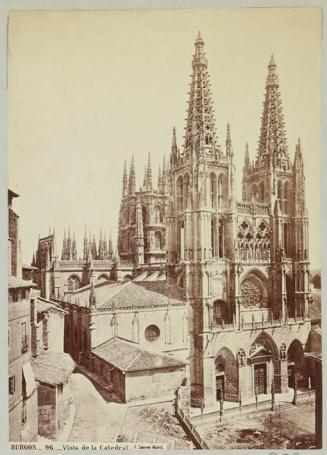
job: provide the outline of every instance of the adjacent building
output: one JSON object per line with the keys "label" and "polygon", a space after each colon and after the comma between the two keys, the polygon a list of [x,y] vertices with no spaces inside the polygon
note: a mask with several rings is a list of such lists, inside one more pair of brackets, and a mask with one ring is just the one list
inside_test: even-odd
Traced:
{"label": "adjacent building", "polygon": [[9,385],[9,441],[36,441],[38,429],[37,410],[37,386],[31,365],[32,351],[31,352],[30,296],[31,290],[36,286],[33,282],[22,278],[22,267],[20,249],[19,226],[19,217],[13,209],[13,200],[20,196],[9,189],[8,194],[8,224],[9,228],[8,255],[8,329]]}

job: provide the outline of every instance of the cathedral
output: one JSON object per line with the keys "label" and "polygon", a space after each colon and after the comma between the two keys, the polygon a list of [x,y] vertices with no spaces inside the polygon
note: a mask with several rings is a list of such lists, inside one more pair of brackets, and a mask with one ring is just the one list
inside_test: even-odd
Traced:
{"label": "cathedral", "polygon": [[304,195],[304,172],[300,140],[296,145],[294,160],[290,159],[282,110],[282,103],[276,66],[273,56],[269,62],[257,158],[251,163],[246,145],[243,170],[243,198],[239,203],[234,197],[234,173],[235,167],[230,128],[228,124],[224,149],[217,141],[212,104],[212,96],[208,73],[208,63],[204,50],[204,42],[199,33],[196,41],[192,64],[193,71],[188,108],[185,141],[181,151],[177,146],[174,132],[170,159],[168,212],[166,217],[167,235],[167,278],[169,283],[182,287],[189,309],[190,349],[190,378],[192,398],[209,405],[222,396],[227,400],[234,401],[261,393],[267,393],[272,386],[277,393],[284,392],[297,381],[305,388],[307,379],[302,351],[310,330],[308,308],[309,288],[308,221]]}
{"label": "cathedral", "polygon": [[[225,144],[219,144],[216,133],[211,87],[203,39],[199,33],[195,43],[184,145],[179,147],[175,128],[173,132],[170,159],[159,168],[157,188],[153,186],[151,159],[145,167],[143,185],[137,188],[134,160],[130,164],[129,175],[124,165],[121,206],[119,216],[118,249],[115,257],[112,244],[101,235],[99,245],[85,234],[82,258],[78,257],[75,240],[65,234],[61,257],[56,254],[54,233],[40,240],[35,260],[38,281],[44,296],[74,302],[74,313],[84,289],[93,296],[93,286],[103,289],[99,279],[107,279],[110,287],[113,281],[127,281],[165,280],[165,286],[179,291],[181,298],[177,304],[187,312],[188,333],[183,339],[184,344],[188,339],[188,355],[182,358],[190,385],[192,405],[210,407],[218,400],[236,401],[271,392],[284,393],[290,387],[308,387],[308,371],[304,357],[304,350],[311,327],[308,309],[310,286],[308,231],[304,169],[300,139],[295,146],[294,159],[289,154],[276,64],[273,55],[269,61],[258,148],[255,160],[250,160],[249,147],[245,146],[242,186],[242,201],[236,200],[234,182],[235,164],[230,124],[227,128]],[[150,320],[154,296],[147,294],[149,312],[144,317]],[[131,340],[141,346],[146,336],[140,332]],[[113,336],[106,333],[97,336],[103,342]],[[178,361],[178,350],[171,346],[169,351]],[[88,314],[88,303],[84,303],[81,312]],[[96,303],[92,300],[92,313],[97,312]],[[114,337],[120,335],[115,321]],[[155,335],[159,339],[161,333],[158,328]],[[181,322],[186,320],[181,309]],[[161,352],[168,353],[166,346]],[[173,326],[172,333],[179,329]]]}

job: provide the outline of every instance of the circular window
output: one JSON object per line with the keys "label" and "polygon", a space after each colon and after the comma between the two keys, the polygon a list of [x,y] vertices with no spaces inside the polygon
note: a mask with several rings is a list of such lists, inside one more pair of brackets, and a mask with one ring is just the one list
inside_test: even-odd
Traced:
{"label": "circular window", "polygon": [[155,341],[160,335],[160,331],[158,327],[154,325],[151,325],[147,327],[145,331],[145,339],[148,341]]}

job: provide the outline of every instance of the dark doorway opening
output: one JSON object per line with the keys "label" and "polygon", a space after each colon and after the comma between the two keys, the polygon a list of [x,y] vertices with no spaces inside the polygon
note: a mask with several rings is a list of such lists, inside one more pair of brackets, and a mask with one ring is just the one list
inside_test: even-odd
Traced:
{"label": "dark doorway opening", "polygon": [[224,400],[225,396],[225,378],[224,374],[219,374],[221,375],[216,375],[216,400],[219,401],[222,399]]}
{"label": "dark doorway opening", "polygon": [[256,394],[260,394],[267,393],[267,376],[266,365],[265,363],[263,364],[258,364],[254,365],[254,378],[255,392]]}

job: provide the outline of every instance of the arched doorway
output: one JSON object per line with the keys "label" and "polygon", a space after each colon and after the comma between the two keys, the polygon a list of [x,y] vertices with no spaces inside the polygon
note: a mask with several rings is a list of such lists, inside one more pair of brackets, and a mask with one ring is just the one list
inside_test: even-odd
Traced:
{"label": "arched doorway", "polygon": [[216,391],[216,400],[218,401],[222,399],[226,401],[234,401],[234,402],[238,400],[238,369],[236,359],[233,353],[227,348],[223,346],[218,352],[215,358]]}
{"label": "arched doorway", "polygon": [[307,389],[308,385],[308,373],[306,368],[306,364],[303,347],[299,340],[295,339],[290,345],[287,352],[288,354],[288,387],[294,388],[296,378],[297,387]]}
{"label": "arched doorway", "polygon": [[[253,369],[253,381],[254,379],[253,387],[254,393],[267,393],[270,389],[272,378],[274,381],[275,391],[279,392],[281,386],[280,365],[279,351],[276,344],[270,335],[263,331],[262,331],[254,341],[251,347],[249,359],[252,357]],[[263,352],[259,352],[261,348]]]}

